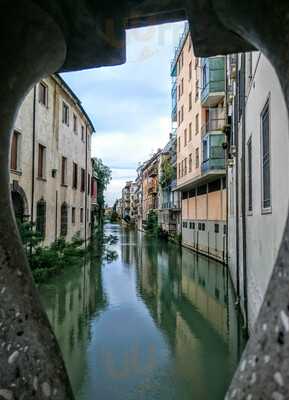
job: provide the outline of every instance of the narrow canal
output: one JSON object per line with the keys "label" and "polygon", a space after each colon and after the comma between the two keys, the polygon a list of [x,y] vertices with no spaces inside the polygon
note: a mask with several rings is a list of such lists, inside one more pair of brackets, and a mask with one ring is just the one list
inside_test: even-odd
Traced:
{"label": "narrow canal", "polygon": [[117,235],[119,240],[113,247],[119,257],[112,262],[90,263],[81,268],[73,268],[40,287],[40,292],[50,320],[61,347],[77,400],[177,400],[222,400],[236,367],[242,348],[242,340],[238,315],[234,307],[233,291],[225,268],[220,264],[185,249],[180,250],[175,245],[146,239],[141,233],[115,225],[106,225],[106,233]]}

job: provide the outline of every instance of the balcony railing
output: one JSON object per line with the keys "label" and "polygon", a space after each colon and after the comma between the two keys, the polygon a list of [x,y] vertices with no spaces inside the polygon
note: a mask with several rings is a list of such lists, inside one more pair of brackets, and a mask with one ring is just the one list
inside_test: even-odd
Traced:
{"label": "balcony railing", "polygon": [[203,125],[201,129],[202,137],[208,133],[211,132],[218,131],[222,131],[224,127],[226,122],[225,115],[225,110],[221,108],[212,108],[214,109],[209,109],[209,118],[207,122]]}
{"label": "balcony railing", "polygon": [[184,30],[180,38],[179,43],[177,48],[176,46],[174,57],[171,63],[171,76],[175,76],[177,75],[176,66],[178,58],[183,47],[184,42],[189,31],[189,26],[188,22],[186,22]]}
{"label": "balcony railing", "polygon": [[214,170],[220,170],[225,169],[225,154],[224,150],[222,146],[212,146],[210,150],[210,155],[208,159],[203,161],[202,166],[201,168],[203,173],[205,173]]}
{"label": "balcony railing", "polygon": [[180,203],[178,202],[164,202],[162,205],[162,209],[176,209],[176,210],[180,209]]}
{"label": "balcony railing", "polygon": [[220,96],[225,92],[225,57],[212,57],[202,59],[202,84],[201,101],[203,105],[209,106],[214,105],[220,100]]}

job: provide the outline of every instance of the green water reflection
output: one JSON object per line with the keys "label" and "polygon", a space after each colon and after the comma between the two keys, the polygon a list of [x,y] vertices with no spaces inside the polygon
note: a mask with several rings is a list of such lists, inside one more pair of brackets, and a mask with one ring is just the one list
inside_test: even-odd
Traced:
{"label": "green water reflection", "polygon": [[181,251],[174,245],[145,239],[142,234],[114,225],[106,225],[106,232],[118,235],[119,241],[114,247],[120,257],[111,263],[89,263],[82,268],[72,268],[39,289],[50,320],[61,347],[77,400],[143,400],[165,399],[180,400],[218,400],[223,398],[237,364],[243,344],[239,326],[239,319],[234,307],[233,291],[225,269],[221,264],[195,254],[185,249]]}

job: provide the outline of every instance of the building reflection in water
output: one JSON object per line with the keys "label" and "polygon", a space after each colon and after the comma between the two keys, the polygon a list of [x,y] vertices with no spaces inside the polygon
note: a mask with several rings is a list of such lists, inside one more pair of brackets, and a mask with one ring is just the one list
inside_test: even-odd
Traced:
{"label": "building reflection in water", "polygon": [[57,338],[62,351],[71,381],[73,385],[74,392],[77,393],[82,384],[87,372],[87,357],[86,350],[91,338],[91,326],[90,321],[98,316],[107,307],[107,300],[102,287],[102,271],[99,264],[91,264],[88,262],[81,268],[77,267],[73,267],[55,279],[49,284],[40,286],[40,294],[43,302],[49,319]]}
{"label": "building reflection in water", "polygon": [[211,393],[215,393],[215,398],[222,398],[234,372],[245,342],[241,335],[241,319],[234,306],[234,295],[226,267],[219,263],[202,256],[197,255],[186,249],[179,251],[177,247],[164,243],[160,244],[148,242],[147,246],[138,246],[137,272],[138,278],[138,288],[140,295],[146,304],[154,320],[169,341],[175,359],[176,377],[182,382],[176,386],[181,391],[178,395],[182,398],[206,399],[213,398]]}
{"label": "building reflection in water", "polygon": [[223,398],[239,359],[240,352],[243,347],[239,318],[234,306],[234,297],[227,270],[223,265],[166,242],[148,239],[141,233],[114,225],[106,227],[108,234],[118,234],[119,242],[114,246],[120,257],[110,264],[87,264],[82,268],[72,268],[61,276],[54,278],[51,284],[42,286],[40,291],[50,320],[60,344],[72,383],[78,400],[94,400],[96,392],[99,399],[118,400],[189,400],[219,400]]}

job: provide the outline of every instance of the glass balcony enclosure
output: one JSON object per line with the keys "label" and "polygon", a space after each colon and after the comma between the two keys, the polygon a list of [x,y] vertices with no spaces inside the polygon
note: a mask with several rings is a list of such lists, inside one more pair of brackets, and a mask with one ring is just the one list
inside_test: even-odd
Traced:
{"label": "glass balcony enclosure", "polygon": [[222,145],[225,140],[225,134],[208,134],[202,138],[202,156],[203,160],[201,169],[203,174],[204,173],[214,170],[220,170],[225,169],[225,152]]}
{"label": "glass balcony enclosure", "polygon": [[214,106],[220,102],[225,94],[225,57],[221,56],[205,58],[201,59],[202,82],[201,101],[203,106],[210,107]]}
{"label": "glass balcony enclosure", "polygon": [[212,132],[222,131],[226,123],[225,113],[225,109],[217,107],[218,108],[212,108],[206,109],[205,114],[206,112],[205,121],[201,129],[202,135],[202,137],[207,134],[207,133]]}
{"label": "glass balcony enclosure", "polygon": [[172,101],[172,121],[177,121],[177,86],[176,79],[174,79],[172,85],[171,95]]}

